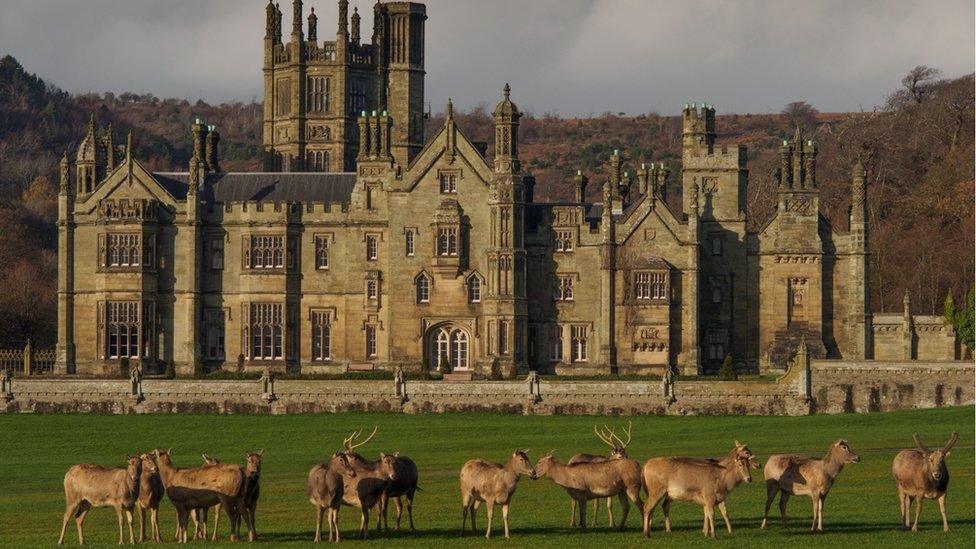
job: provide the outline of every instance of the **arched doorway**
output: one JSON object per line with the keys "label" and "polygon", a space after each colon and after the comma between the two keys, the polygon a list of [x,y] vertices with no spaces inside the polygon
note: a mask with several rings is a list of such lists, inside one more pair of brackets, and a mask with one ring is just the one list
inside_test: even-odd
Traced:
{"label": "arched doorway", "polygon": [[466,330],[453,324],[447,323],[432,327],[428,332],[425,348],[425,356],[429,368],[435,370],[445,361],[450,364],[451,370],[470,370],[470,338]]}

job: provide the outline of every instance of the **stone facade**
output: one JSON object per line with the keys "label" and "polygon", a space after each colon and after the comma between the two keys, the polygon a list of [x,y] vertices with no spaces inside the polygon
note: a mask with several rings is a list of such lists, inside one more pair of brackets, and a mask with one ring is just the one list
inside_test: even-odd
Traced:
{"label": "stone facade", "polygon": [[[867,288],[869,248],[864,170],[856,166],[852,178],[853,207],[847,231],[831,226],[819,212],[815,144],[798,135],[782,144],[776,215],[758,232],[746,231],[747,154],[743,147],[717,147],[714,107],[686,105],[683,111],[682,206],[678,212],[663,200],[670,173],[663,165],[629,166],[620,151],[609,157],[599,203],[586,201],[587,177],[574,178],[575,201],[556,203],[535,202],[532,179],[519,162],[519,112],[506,85],[496,111],[493,161],[456,126],[449,103],[445,124],[425,141],[422,134],[424,5],[402,2],[376,4],[372,44],[361,44],[358,13],[347,32],[347,1],[340,1],[337,40],[319,45],[314,12],[303,29],[301,0],[294,1],[292,41],[281,43],[281,11],[268,4],[265,46],[265,173],[228,173],[220,170],[218,129],[198,121],[191,128],[194,152],[186,173],[151,172],[131,155],[131,140],[121,147],[91,123],[72,163],[62,159],[59,204],[59,372],[94,373],[115,369],[123,356],[157,372],[172,362],[178,372],[220,368],[271,369],[310,373],[393,367],[470,370],[509,376],[532,369],[563,374],[662,373],[666,367],[690,375],[714,372],[729,354],[743,370],[782,369],[804,340],[816,358],[866,359],[877,353]],[[920,320],[911,329],[920,334],[907,357],[950,359],[951,328]]]}

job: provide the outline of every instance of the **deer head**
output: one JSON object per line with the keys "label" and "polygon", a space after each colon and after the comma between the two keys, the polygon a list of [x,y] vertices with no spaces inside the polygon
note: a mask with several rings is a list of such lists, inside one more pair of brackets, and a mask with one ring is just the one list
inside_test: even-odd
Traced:
{"label": "deer head", "polygon": [[858,463],[860,459],[859,455],[852,450],[845,439],[841,439],[834,443],[832,449],[840,459],[840,462],[844,464],[851,463]]}
{"label": "deer head", "polygon": [[154,451],[157,460],[157,464],[171,466],[171,447],[164,451],[160,451],[157,447]]}
{"label": "deer head", "polygon": [[555,450],[551,450],[541,457],[536,464],[535,469],[536,473],[539,477],[547,475],[551,466],[555,462],[554,451]]}
{"label": "deer head", "polygon": [[221,463],[217,458],[215,458],[205,453],[201,455],[204,465],[216,465]]}
{"label": "deer head", "polygon": [[128,477],[134,481],[138,480],[142,470],[142,461],[139,453],[138,452],[134,455],[125,454],[124,459],[127,464],[126,468]]}
{"label": "deer head", "polygon": [[610,455],[611,459],[626,459],[628,456],[626,450],[632,439],[632,422],[628,422],[628,427],[625,434],[628,438],[626,442],[616,435],[615,430],[605,425],[602,431],[594,424],[594,432],[598,438],[610,447],[611,450]]}
{"label": "deer head", "polygon": [[378,467],[379,471],[389,478],[391,481],[396,479],[395,467],[397,456],[394,454],[387,454],[381,452]]}
{"label": "deer head", "polygon": [[368,443],[375,435],[377,433],[378,427],[374,427],[372,433],[364,440],[357,442],[362,433],[362,429],[359,430],[353,433],[348,437],[343,440],[343,445],[347,454],[353,453],[355,449]]}
{"label": "deer head", "polygon": [[355,478],[356,474],[355,469],[351,466],[347,455],[343,452],[334,452],[330,464],[339,474],[351,478]]}
{"label": "deer head", "polygon": [[509,463],[515,473],[526,475],[533,479],[538,478],[537,472],[531,463],[528,456],[529,449],[517,450],[512,454]]}
{"label": "deer head", "polygon": [[913,435],[917,448],[926,454],[926,458],[929,465],[929,475],[936,481],[940,481],[945,473],[944,458],[950,454],[952,447],[956,444],[958,437],[958,432],[953,432],[944,447],[933,451],[924,446],[921,441],[920,437],[917,432]]}
{"label": "deer head", "polygon": [[156,474],[158,471],[158,467],[151,453],[147,452],[139,455],[139,458],[142,463],[142,471],[149,474]]}
{"label": "deer head", "polygon": [[245,471],[250,475],[260,475],[261,463],[264,451],[263,449],[256,453],[246,452]]}

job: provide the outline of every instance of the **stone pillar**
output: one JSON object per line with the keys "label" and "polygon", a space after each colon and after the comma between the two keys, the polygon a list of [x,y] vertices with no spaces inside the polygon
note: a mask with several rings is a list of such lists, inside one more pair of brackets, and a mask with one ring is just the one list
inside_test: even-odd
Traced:
{"label": "stone pillar", "polygon": [[75,365],[73,335],[73,284],[74,256],[73,189],[70,180],[70,166],[66,153],[60,162],[60,183],[58,201],[58,318],[55,373],[62,374],[75,373]]}
{"label": "stone pillar", "polygon": [[683,375],[700,375],[699,316],[699,218],[698,189],[697,183],[692,188],[688,214],[688,236],[685,246],[687,250],[687,265],[682,271],[682,311],[681,334],[682,346],[681,351],[682,359],[679,366]]}

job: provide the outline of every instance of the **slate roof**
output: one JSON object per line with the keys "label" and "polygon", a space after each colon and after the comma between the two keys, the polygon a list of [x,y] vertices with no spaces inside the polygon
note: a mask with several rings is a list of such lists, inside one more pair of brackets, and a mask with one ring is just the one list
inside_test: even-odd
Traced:
{"label": "slate roof", "polygon": [[[208,174],[203,191],[208,202],[219,202],[223,203],[251,201],[268,202],[317,202],[349,204],[356,180],[356,173],[295,173],[232,172]],[[159,172],[152,175],[177,199],[186,199],[189,177],[188,173]]]}

